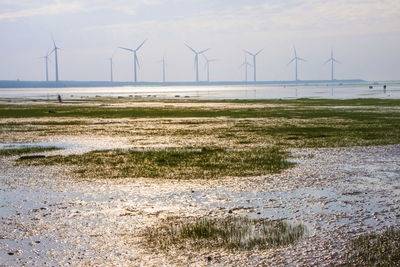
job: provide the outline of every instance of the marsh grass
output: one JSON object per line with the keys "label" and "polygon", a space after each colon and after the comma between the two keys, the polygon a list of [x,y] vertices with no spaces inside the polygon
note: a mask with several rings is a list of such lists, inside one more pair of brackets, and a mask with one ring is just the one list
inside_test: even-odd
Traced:
{"label": "marsh grass", "polygon": [[[88,133],[96,135],[119,136],[130,136],[134,135],[149,139],[156,137],[167,139],[175,138],[175,144],[179,147],[177,140],[190,140],[184,146],[219,146],[239,148],[255,146],[269,145],[277,145],[287,148],[320,147],[338,147],[400,144],[400,110],[396,107],[400,106],[400,100],[363,99],[343,100],[325,100],[299,99],[297,100],[233,101],[225,101],[226,104],[239,102],[244,105],[258,103],[269,104],[273,106],[240,108],[218,107],[214,108],[197,106],[191,107],[182,106],[160,107],[112,107],[92,106],[34,105],[28,106],[0,105],[0,118],[20,118],[43,117],[45,121],[34,121],[26,123],[0,123],[0,130],[3,134],[3,140],[9,140],[14,132],[24,136],[28,133],[35,133],[40,136],[59,135],[84,135]],[[97,120],[103,118],[113,119],[122,118],[159,118],[158,122],[134,122],[113,124],[112,126],[102,125],[96,125],[89,121],[84,122],[76,119],[87,118]],[[48,113],[48,109],[54,109],[56,113]],[[191,101],[196,104],[202,101]],[[63,117],[63,121],[59,121],[59,117]],[[201,144],[193,144],[199,140]]]}
{"label": "marsh grass", "polygon": [[[20,140],[30,140],[37,136],[89,136],[94,139],[98,136],[105,136],[128,139],[136,147],[157,146],[173,146],[177,148],[143,152],[131,150],[95,151],[81,155],[57,156],[26,161],[22,164],[48,165],[63,164],[73,166],[79,176],[86,178],[128,178],[132,177],[188,179],[193,178],[210,179],[231,176],[256,176],[278,172],[293,165],[287,161],[288,154],[282,151],[294,148],[339,147],[400,144],[400,111],[395,104],[400,104],[400,100],[359,99],[353,100],[322,100],[300,99],[295,101],[290,100],[240,101],[245,107],[237,108],[201,106],[135,107],[113,107],[91,106],[38,105],[26,106],[0,105],[0,118],[7,118],[6,122],[0,124],[1,140],[6,143],[17,135]],[[22,118],[41,117],[45,119],[23,122],[9,118]],[[270,106],[246,107],[246,103],[274,104]],[[100,118],[109,118],[112,124],[95,124]],[[183,148],[202,148],[208,148],[200,151],[190,151]],[[113,120],[117,118],[140,118],[140,120]],[[48,113],[48,109],[54,109],[55,113]],[[153,120],[143,120],[143,118],[158,118]],[[227,104],[236,102],[226,100]],[[233,148],[229,151],[223,148]]]}
{"label": "marsh grass", "polygon": [[[395,107],[400,105],[400,100],[366,99],[338,100],[327,100],[300,99],[296,100],[271,100],[249,101],[213,101],[216,103],[233,103],[254,104],[259,103],[276,105],[256,108],[240,108],[236,109],[224,108],[182,107],[119,107],[85,106],[84,104],[77,106],[51,105],[0,105],[0,118],[22,118],[45,117],[106,118],[174,118],[203,117],[254,118],[301,118],[305,119],[322,118],[356,118],[363,119],[364,116],[370,117],[374,111],[373,107]],[[345,108],[320,108],[324,106],[326,107],[341,106],[354,106],[359,108],[349,110]],[[180,103],[201,103],[201,101],[180,101]],[[370,112],[366,112],[365,107],[368,107]],[[53,113],[48,113],[50,109]]]}
{"label": "marsh grass", "polygon": [[0,156],[11,156],[27,154],[32,153],[38,153],[48,151],[57,150],[61,148],[51,146],[51,147],[31,146],[21,146],[23,147],[13,148],[0,149]]}
{"label": "marsh grass", "polygon": [[81,177],[88,178],[137,178],[198,179],[212,179],[230,176],[240,177],[255,176],[271,173],[277,173],[293,165],[294,164],[287,161],[288,153],[284,152],[277,148],[260,148],[248,150],[231,150],[219,148],[207,147],[203,148],[168,149],[144,151],[130,150],[119,150],[95,151],[80,155],[60,156],[52,156],[41,159],[33,159],[25,162],[22,164],[35,165],[48,165],[63,164],[75,166],[76,171]]}
{"label": "marsh grass", "polygon": [[366,234],[360,236],[350,242],[350,249],[346,257],[347,262],[345,266],[400,266],[400,229],[390,228],[386,231],[378,234],[374,233]]}
{"label": "marsh grass", "polygon": [[301,238],[305,232],[305,226],[300,224],[294,225],[281,221],[274,221],[263,219],[251,219],[247,217],[232,217],[222,218],[211,218],[207,217],[199,218],[188,218],[184,219],[174,218],[168,218],[162,222],[160,226],[156,227],[149,227],[143,232],[148,244],[162,249],[167,250],[173,247],[188,246],[195,248],[223,248],[235,250],[267,249],[287,246],[293,244]]}

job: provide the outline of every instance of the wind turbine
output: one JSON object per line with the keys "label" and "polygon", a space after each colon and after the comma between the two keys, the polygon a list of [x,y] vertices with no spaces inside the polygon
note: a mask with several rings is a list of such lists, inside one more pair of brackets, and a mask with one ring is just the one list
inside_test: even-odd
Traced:
{"label": "wind turbine", "polygon": [[46,62],[45,66],[46,64],[46,80],[48,83],[48,62],[50,53],[48,54],[44,55],[46,56],[40,57],[45,59],[45,64]]}
{"label": "wind turbine", "polygon": [[216,59],[208,59],[203,53],[203,56],[206,61],[205,65],[207,73],[207,82],[210,82],[209,73],[210,75],[209,70],[209,63],[212,62],[216,61]]}
{"label": "wind turbine", "polygon": [[137,72],[136,67],[138,66],[140,69],[140,65],[137,56],[137,52],[143,45],[146,41],[145,39],[136,49],[125,48],[123,47],[118,47],[121,49],[126,50],[133,53],[134,55],[134,82],[137,83]]}
{"label": "wind turbine", "polygon": [[264,50],[264,48],[260,50],[256,53],[254,53],[254,54],[246,50],[244,50],[244,52],[252,56],[253,58],[253,66],[254,82],[256,82],[256,56]]}
{"label": "wind turbine", "polygon": [[326,64],[330,62],[331,62],[331,79],[333,82],[334,78],[334,62],[341,64],[340,63],[342,62],[340,62],[333,57],[333,49],[331,49],[331,57],[323,64]]}
{"label": "wind turbine", "polygon": [[243,64],[240,65],[240,67],[246,66],[245,67],[245,82],[249,81],[248,80],[248,66],[252,66],[249,62],[248,64],[247,58],[245,55],[245,60]]}
{"label": "wind turbine", "polygon": [[198,57],[199,55],[204,53],[210,49],[210,48],[200,51],[197,51],[192,48],[186,44],[185,44],[195,55],[194,65],[195,69],[196,80],[197,84],[199,82],[198,67]]}
{"label": "wind turbine", "polygon": [[303,61],[305,62],[306,60],[302,58],[298,57],[297,56],[296,50],[294,46],[293,49],[294,47],[294,57],[287,65],[291,64],[294,60],[295,62],[295,81],[298,81],[298,60]]}
{"label": "wind turbine", "polygon": [[53,43],[54,47],[52,51],[50,52],[48,56],[52,54],[54,51],[55,57],[55,66],[56,78],[56,82],[60,81],[59,80],[58,65],[58,57],[57,50],[61,49],[60,48],[56,46],[56,44],[53,38]]}

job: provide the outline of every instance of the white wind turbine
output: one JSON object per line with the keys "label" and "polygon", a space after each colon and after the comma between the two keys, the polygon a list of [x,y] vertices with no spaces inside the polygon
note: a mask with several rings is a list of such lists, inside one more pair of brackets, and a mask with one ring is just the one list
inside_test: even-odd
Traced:
{"label": "white wind turbine", "polygon": [[245,60],[243,64],[240,65],[240,68],[244,66],[245,68],[245,82],[249,81],[248,80],[248,66],[252,66],[249,62],[248,64],[247,58],[245,55]]}
{"label": "white wind turbine", "polygon": [[134,55],[134,82],[137,83],[137,71],[136,67],[138,66],[139,68],[140,66],[137,56],[137,52],[143,45],[146,41],[145,39],[136,49],[125,48],[123,47],[118,47],[121,49],[126,50],[133,53]]}
{"label": "white wind turbine", "polygon": [[295,62],[295,81],[298,81],[298,60],[303,61],[305,62],[306,60],[302,58],[298,57],[297,56],[296,50],[294,46],[293,49],[294,47],[294,57],[287,65],[291,64],[294,60]]}
{"label": "white wind turbine", "polygon": [[47,83],[49,81],[48,76],[48,67],[49,55],[52,53],[49,53],[44,56],[40,58],[44,58],[45,59],[46,75],[46,79]]}
{"label": "white wind turbine", "polygon": [[196,81],[198,84],[199,80],[198,63],[198,57],[199,55],[204,53],[210,49],[210,48],[200,51],[197,51],[192,48],[186,44],[185,44],[195,55],[194,63],[195,71]]}
{"label": "white wind turbine", "polygon": [[203,53],[203,56],[206,62],[205,65],[207,73],[207,82],[210,82],[210,62],[213,62],[217,60],[215,59],[208,59]]}
{"label": "white wind turbine", "polygon": [[54,47],[52,51],[48,54],[48,56],[52,54],[54,51],[55,57],[55,66],[56,82],[60,81],[59,80],[58,65],[58,55],[57,50],[61,49],[60,48],[56,46],[56,44],[53,38],[53,43]]}
{"label": "white wind turbine", "polygon": [[254,53],[254,54],[246,50],[244,50],[244,52],[252,56],[253,58],[253,70],[254,78],[254,82],[256,82],[256,56],[264,50],[264,48],[260,50],[256,53]]}
{"label": "white wind turbine", "polygon": [[333,82],[334,78],[334,63],[340,63],[338,64],[342,63],[340,62],[333,57],[333,49],[331,49],[331,57],[323,64],[326,64],[330,62],[331,62],[331,79]]}

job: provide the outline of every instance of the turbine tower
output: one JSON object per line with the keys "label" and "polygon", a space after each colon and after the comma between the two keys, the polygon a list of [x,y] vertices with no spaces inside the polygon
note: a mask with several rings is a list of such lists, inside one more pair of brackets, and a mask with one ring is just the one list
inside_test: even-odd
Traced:
{"label": "turbine tower", "polygon": [[133,53],[134,55],[134,83],[137,83],[137,72],[136,68],[137,66],[140,67],[140,65],[137,56],[137,52],[143,45],[146,41],[145,39],[136,49],[125,48],[123,47],[118,47],[121,49],[126,50]]}
{"label": "turbine tower", "polygon": [[162,63],[162,80],[164,84],[166,81],[166,63],[164,55],[161,61],[158,61]]}
{"label": "turbine tower", "polygon": [[252,66],[249,62],[248,64],[247,58],[245,55],[245,60],[243,64],[240,65],[240,67],[246,66],[245,67],[245,82],[249,81],[248,80],[248,66]]}
{"label": "turbine tower", "polygon": [[331,62],[331,79],[333,82],[334,78],[334,62],[341,64],[340,63],[342,62],[340,62],[333,57],[333,49],[331,49],[331,57],[323,64],[326,64],[330,62]]}
{"label": "turbine tower", "polygon": [[110,81],[113,82],[113,57],[111,57],[108,59],[110,63]]}
{"label": "turbine tower", "polygon": [[297,56],[296,50],[294,46],[293,49],[294,47],[294,57],[287,65],[291,64],[294,60],[295,62],[295,81],[298,81],[298,60],[303,61],[305,62],[306,60],[302,58],[298,57]]}
{"label": "turbine tower", "polygon": [[216,59],[208,59],[203,53],[203,56],[206,61],[205,65],[207,73],[207,82],[210,82],[209,63],[212,62],[216,61]]}
{"label": "turbine tower", "polygon": [[197,84],[199,82],[198,67],[198,57],[199,55],[204,53],[210,49],[210,48],[200,51],[197,51],[192,48],[186,44],[185,44],[195,55],[194,63],[195,71],[196,80]]}
{"label": "turbine tower", "polygon": [[55,57],[55,66],[56,82],[60,81],[59,80],[58,65],[58,57],[57,50],[61,49],[60,48],[56,46],[56,44],[53,38],[53,43],[54,47],[52,51],[50,52],[48,56],[52,54],[54,51]]}
{"label": "turbine tower", "polygon": [[244,52],[252,56],[253,58],[253,70],[254,78],[254,82],[256,82],[256,56],[264,50],[264,48],[260,50],[256,53],[254,53],[254,54],[246,50],[244,50]]}

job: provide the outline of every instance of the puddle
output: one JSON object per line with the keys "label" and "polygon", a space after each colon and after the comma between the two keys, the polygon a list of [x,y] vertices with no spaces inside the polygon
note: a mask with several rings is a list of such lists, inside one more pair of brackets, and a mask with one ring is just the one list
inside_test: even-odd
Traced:
{"label": "puddle", "polygon": [[132,147],[127,140],[122,138],[100,137],[78,136],[67,136],[61,137],[57,136],[55,137],[51,137],[49,141],[32,142],[18,143],[0,143],[0,149],[10,149],[28,147],[56,147],[61,149],[59,150],[48,151],[40,153],[50,156],[51,155],[64,155],[81,154],[96,150],[105,150],[124,149],[128,149]]}
{"label": "puddle", "polygon": [[[140,152],[155,152],[159,151],[182,152],[201,152],[204,150],[201,148],[186,148],[164,147],[135,147],[132,145],[124,144],[117,141],[112,143],[102,142],[93,142],[93,140],[79,140],[75,140],[70,143],[66,142],[39,142],[17,143],[0,143],[0,149],[15,149],[29,147],[56,147],[64,151],[54,151],[42,152],[42,154],[51,155],[62,155],[81,154],[96,150],[115,150],[119,149],[124,150],[130,150]],[[231,152],[236,150],[228,148],[224,150],[227,152]]]}

